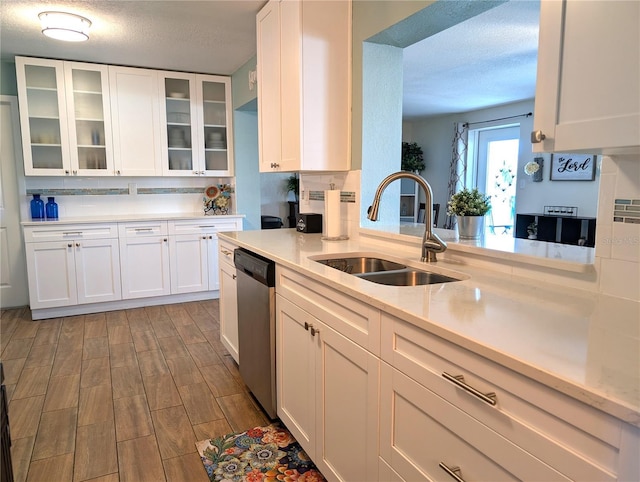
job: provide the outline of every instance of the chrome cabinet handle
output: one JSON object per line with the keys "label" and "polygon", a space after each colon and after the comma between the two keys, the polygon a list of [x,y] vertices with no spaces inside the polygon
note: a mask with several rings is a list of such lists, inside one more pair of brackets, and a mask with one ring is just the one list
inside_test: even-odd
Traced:
{"label": "chrome cabinet handle", "polygon": [[277,163],[271,163],[270,166],[272,168],[278,168],[279,166],[279,164]]}
{"label": "chrome cabinet handle", "polygon": [[168,240],[169,239],[165,238],[164,237],[163,242],[167,242]]}
{"label": "chrome cabinet handle", "polygon": [[462,375],[453,376],[443,371],[442,375],[444,378],[453,383],[460,388],[475,396],[485,402],[493,406],[495,406],[497,402],[496,397],[496,393],[492,392],[485,394],[474,388],[464,382],[464,376]]}
{"label": "chrome cabinet handle", "polygon": [[72,173],[73,171],[73,175],[77,175],[77,170],[73,170]]}
{"label": "chrome cabinet handle", "polygon": [[461,471],[460,467],[453,467],[451,468],[447,466],[444,462],[440,462],[438,466],[442,469],[456,481],[459,482],[464,482],[464,480],[461,476]]}
{"label": "chrome cabinet handle", "polygon": [[539,143],[546,139],[546,136],[541,130],[531,131],[531,143]]}
{"label": "chrome cabinet handle", "polygon": [[119,175],[121,174],[121,171],[120,170],[116,170],[116,174]]}
{"label": "chrome cabinet handle", "polygon": [[76,245],[75,243],[76,247],[80,247],[80,243],[76,243]]}
{"label": "chrome cabinet handle", "polygon": [[202,239],[205,240],[207,239],[207,236],[203,236]]}
{"label": "chrome cabinet handle", "polygon": [[235,280],[237,277],[237,275],[233,274],[232,276],[233,277],[231,278]]}
{"label": "chrome cabinet handle", "polygon": [[221,251],[224,255],[228,257],[228,255],[229,257],[232,253],[226,250],[222,249]]}
{"label": "chrome cabinet handle", "polygon": [[316,328],[311,325],[311,335],[314,336],[320,333],[320,330]]}
{"label": "chrome cabinet handle", "polygon": [[68,248],[70,248],[74,245],[71,243],[69,243],[67,244]]}
{"label": "chrome cabinet handle", "polygon": [[65,174],[68,175],[69,174],[69,170],[65,170]]}

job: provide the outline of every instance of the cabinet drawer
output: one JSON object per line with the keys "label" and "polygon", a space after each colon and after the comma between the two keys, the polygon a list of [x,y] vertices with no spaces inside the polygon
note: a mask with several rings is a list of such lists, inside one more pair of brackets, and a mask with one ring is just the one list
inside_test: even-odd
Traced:
{"label": "cabinet drawer", "polygon": [[405,480],[417,481],[454,480],[446,471],[445,466],[453,471],[460,469],[459,475],[463,480],[504,481],[527,480],[548,482],[569,480],[558,472],[424,387],[383,362],[381,370],[381,412],[380,449],[382,458]]}
{"label": "cabinet drawer", "polygon": [[234,259],[234,250],[237,248],[233,244],[222,241],[219,240],[219,247],[218,251],[219,259],[220,263],[224,263],[230,266],[235,270]]}
{"label": "cabinet drawer", "polygon": [[93,239],[100,238],[105,239],[118,237],[117,224],[69,224],[63,225],[55,223],[55,225],[29,226],[24,227],[25,242],[56,241],[64,240],[89,239]]}
{"label": "cabinet drawer", "polygon": [[[574,480],[614,480],[619,454],[622,422],[617,419],[519,374],[399,319],[382,314],[381,349],[383,359],[402,372],[447,400],[465,412]],[[465,389],[464,384],[483,394],[495,394],[495,406],[488,403]],[[445,373],[454,377],[463,375],[462,382],[445,378]]]}
{"label": "cabinet drawer", "polygon": [[145,221],[143,222],[131,223],[122,223],[118,225],[119,236],[122,238],[134,238],[144,236],[168,235],[167,221]]}
{"label": "cabinet drawer", "polygon": [[241,230],[242,223],[242,219],[224,219],[218,217],[218,218],[179,221],[169,221],[168,224],[169,234],[189,234],[206,233]]}
{"label": "cabinet drawer", "polygon": [[380,311],[349,296],[343,294],[292,270],[277,265],[276,272],[276,291],[292,301],[314,316],[321,319],[332,328],[372,353],[379,356],[380,352]]}

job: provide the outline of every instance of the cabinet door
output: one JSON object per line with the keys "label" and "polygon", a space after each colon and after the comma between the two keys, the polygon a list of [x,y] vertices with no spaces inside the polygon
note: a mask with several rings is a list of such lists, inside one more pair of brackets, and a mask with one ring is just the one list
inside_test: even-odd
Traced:
{"label": "cabinet door", "polygon": [[63,62],[56,60],[16,57],[16,70],[25,173],[27,175],[49,176],[47,175],[61,176],[70,174],[70,159]]}
{"label": "cabinet door", "polygon": [[220,296],[219,300],[220,310],[220,332],[221,342],[229,352],[234,360],[239,364],[238,337],[238,319],[236,270],[234,266],[226,262],[220,262],[219,283]]}
{"label": "cabinet door", "polygon": [[575,152],[600,153],[637,152],[640,141],[640,42],[640,2],[587,2],[576,0],[564,0],[551,2],[541,2],[538,62],[534,126],[534,131],[540,130],[547,138],[533,145],[534,152]]}
{"label": "cabinet door", "polygon": [[140,236],[142,237],[121,239],[120,244],[121,273],[122,283],[122,298],[126,299],[157,296],[167,295],[171,293],[168,236]]}
{"label": "cabinet door", "polygon": [[112,176],[114,172],[112,144],[111,115],[111,108],[109,100],[108,67],[103,65],[69,62],[64,62],[67,107],[71,165],[71,174],[76,175],[92,176],[107,175]]}
{"label": "cabinet door", "polygon": [[261,172],[278,171],[281,160],[281,111],[280,76],[280,1],[272,0],[257,14],[257,71],[259,139],[259,164]]}
{"label": "cabinet door", "polygon": [[379,359],[322,323],[316,323],[313,327],[318,330],[312,337],[313,345],[318,345],[316,363],[316,432],[318,439],[314,461],[324,475],[333,479],[346,481],[359,480],[378,480],[378,415]]}
{"label": "cabinet door", "polygon": [[195,74],[172,72],[160,72],[159,77],[160,98],[162,105],[160,111],[162,129],[160,133],[162,148],[162,164],[163,174],[167,176],[190,176],[199,175],[201,170],[201,153],[199,147],[196,108],[196,101]]}
{"label": "cabinet door", "polygon": [[207,242],[207,252],[208,284],[208,290],[218,290],[220,285],[218,251],[218,239],[217,234],[209,234]]}
{"label": "cabinet door", "polygon": [[316,448],[316,433],[315,420],[316,408],[315,385],[315,362],[317,350],[313,349],[312,340],[309,329],[304,327],[318,322],[315,318],[280,295],[276,295],[276,358],[277,380],[277,414],[308,454],[315,460]]}
{"label": "cabinet door", "polygon": [[232,119],[231,82],[229,77],[217,76],[197,75],[196,80],[198,104],[198,150],[201,157],[200,174],[208,176],[233,176],[233,138]]}
{"label": "cabinet door", "polygon": [[170,251],[171,293],[175,294],[192,292],[205,291],[209,289],[208,245],[208,235],[204,234],[200,235],[193,234],[191,235],[178,235],[170,237]]}
{"label": "cabinet door", "polygon": [[100,239],[96,240],[79,240],[74,243],[78,300],[79,304],[120,300],[122,298],[120,272],[119,244],[117,239]]}
{"label": "cabinet door", "polygon": [[160,122],[158,92],[158,72],[151,70],[113,66],[109,66],[109,84],[113,122],[113,141],[116,175],[131,176],[158,176],[162,174],[161,155]]}
{"label": "cabinet door", "polygon": [[73,305],[77,304],[77,295],[73,243],[70,240],[58,242],[26,243],[27,270],[28,274],[30,305],[31,309],[48,308]]}

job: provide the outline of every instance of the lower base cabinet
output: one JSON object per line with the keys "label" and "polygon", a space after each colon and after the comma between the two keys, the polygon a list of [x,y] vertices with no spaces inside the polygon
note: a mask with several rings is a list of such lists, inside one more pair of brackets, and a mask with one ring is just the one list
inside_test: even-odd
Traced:
{"label": "lower base cabinet", "polygon": [[222,240],[219,244],[218,258],[219,264],[219,289],[220,295],[219,302],[220,310],[219,314],[220,322],[220,334],[221,342],[229,352],[234,360],[239,364],[238,325],[237,286],[237,280],[236,269],[233,260],[234,248]]}
{"label": "lower base cabinet", "polygon": [[327,479],[339,481],[378,480],[378,395],[380,362],[378,358],[330,328],[318,318],[310,314],[282,296],[277,294],[276,309],[276,340],[278,392],[278,415]]}
{"label": "lower base cabinet", "polygon": [[383,362],[381,378],[381,436],[380,447],[382,458],[406,481],[455,480],[514,481],[519,480],[570,481],[564,476],[453,405],[392,367]]}

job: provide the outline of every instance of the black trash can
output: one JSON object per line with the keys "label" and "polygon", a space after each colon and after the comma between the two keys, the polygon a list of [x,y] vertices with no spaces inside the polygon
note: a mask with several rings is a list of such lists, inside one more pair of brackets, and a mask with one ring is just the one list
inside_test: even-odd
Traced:
{"label": "black trash can", "polygon": [[283,226],[282,219],[279,217],[275,216],[261,215],[261,229],[278,229]]}

